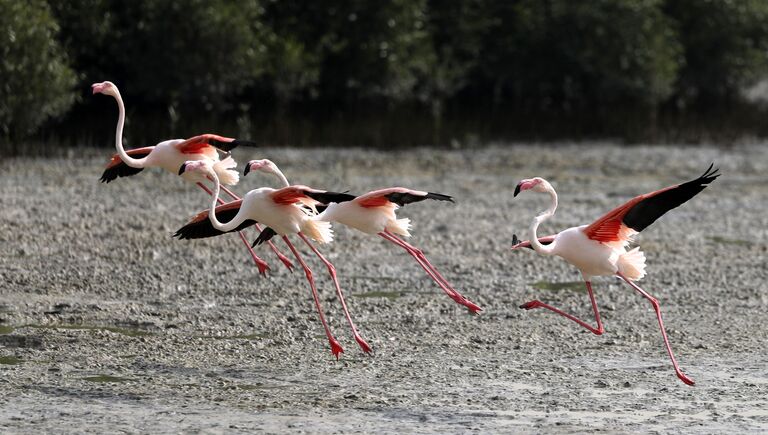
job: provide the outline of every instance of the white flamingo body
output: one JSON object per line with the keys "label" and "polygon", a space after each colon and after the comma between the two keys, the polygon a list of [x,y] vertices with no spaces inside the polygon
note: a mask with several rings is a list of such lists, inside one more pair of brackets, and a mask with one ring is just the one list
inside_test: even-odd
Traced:
{"label": "white flamingo body", "polygon": [[642,274],[632,273],[627,275],[630,279],[637,280],[641,279],[644,274],[644,263],[637,264],[635,253],[640,254],[644,261],[644,255],[636,248],[628,253],[623,243],[604,243],[588,238],[585,232],[586,224],[578,227],[573,227],[558,233],[551,245],[552,254],[562,258],[576,267],[581,273],[586,281],[595,276],[611,276],[620,271],[626,271],[630,269],[630,265],[634,266],[634,270],[640,270]]}
{"label": "white flamingo body", "polygon": [[647,227],[668,211],[683,204],[699,193],[720,175],[710,166],[702,176],[694,180],[639,196],[610,211],[591,224],[569,228],[553,236],[538,238],[537,231],[540,224],[554,215],[557,205],[557,194],[549,182],[539,177],[522,180],[515,189],[514,195],[527,190],[549,194],[551,200],[550,208],[533,218],[530,228],[530,241],[516,243],[512,249],[528,247],[543,255],[557,255],[578,268],[583,276],[598,327],[592,326],[570,314],[538,300],[532,300],[519,307],[525,309],[545,308],[573,321],[599,336],[604,332],[591,284],[591,277],[596,276],[618,276],[650,302],[654,308],[667,351],[678,378],[688,385],[694,385],[694,381],[681,371],[672,351],[663,323],[658,300],[634,283],[645,276],[645,255],[637,248],[627,251],[627,247],[633,236]]}
{"label": "white flamingo body", "polygon": [[391,203],[381,206],[368,208],[360,206],[359,202],[356,199],[351,201],[340,203],[332,203],[319,215],[315,219],[323,221],[333,221],[358,230],[364,233],[374,235],[386,231],[405,236],[409,236],[410,220],[406,218],[404,219],[396,219],[395,210],[399,207],[395,204]]}
{"label": "white flamingo body", "polygon": [[[329,243],[332,239],[332,234],[329,223],[314,222],[304,209],[295,203],[289,204],[277,204],[273,198],[278,189],[263,187],[250,191],[245,195],[239,212],[231,221],[216,229],[224,231],[230,231],[246,220],[251,219],[271,228],[280,236],[302,232],[315,236],[311,237],[321,243]],[[318,226],[328,231],[318,231]]]}

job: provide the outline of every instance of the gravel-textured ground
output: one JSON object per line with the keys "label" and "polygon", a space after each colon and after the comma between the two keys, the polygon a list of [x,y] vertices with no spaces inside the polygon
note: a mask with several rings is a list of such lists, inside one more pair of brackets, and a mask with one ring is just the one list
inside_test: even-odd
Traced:
{"label": "gravel-textured ground", "polygon": [[[238,432],[263,431],[423,433],[515,431],[565,434],[595,429],[611,432],[768,432],[768,287],[765,283],[768,234],[768,148],[760,146],[729,148],[621,147],[600,144],[589,146],[518,146],[452,151],[425,149],[407,151],[236,149],[237,161],[270,156],[294,181],[322,188],[360,192],[380,187],[401,185],[455,195],[456,204],[428,202],[407,206],[399,215],[414,220],[412,239],[455,286],[486,309],[475,317],[446,297],[402,250],[380,239],[336,227],[336,241],[322,249],[336,265],[354,317],[376,354],[363,356],[350,336],[324,267],[312,261],[332,328],[346,348],[339,362],[330,355],[302,272],[289,273],[263,247],[259,250],[274,268],[267,278],[260,277],[234,234],[202,241],[177,241],[169,235],[209,201],[202,192],[170,174],[155,169],[105,185],[97,182],[109,150],[85,150],[87,157],[68,159],[8,159],[0,164],[0,432]],[[544,234],[588,222],[634,195],[696,177],[714,160],[724,174],[711,187],[643,232],[638,240],[648,258],[648,276],[639,283],[660,299],[672,344],[684,371],[698,382],[694,388],[679,382],[670,367],[650,304],[614,278],[596,280],[596,293],[607,331],[600,338],[547,311],[522,311],[516,306],[536,297],[589,320],[591,311],[577,272],[561,260],[508,250],[514,232],[523,236],[533,215],[547,206],[545,195],[526,194],[513,199],[512,190],[519,179],[539,175],[551,180],[561,196],[557,215],[540,230]],[[274,182],[258,173],[243,179],[237,191]]]}

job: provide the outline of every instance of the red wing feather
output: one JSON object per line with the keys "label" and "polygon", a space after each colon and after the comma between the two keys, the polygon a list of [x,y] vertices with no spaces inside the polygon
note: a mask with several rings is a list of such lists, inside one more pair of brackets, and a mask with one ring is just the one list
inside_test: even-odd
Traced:
{"label": "red wing feather", "polygon": [[287,186],[289,187],[282,188],[272,192],[271,197],[276,204],[287,205],[292,204],[306,200],[315,201],[307,196],[306,192],[315,190],[304,186]]}
{"label": "red wing feather", "polygon": [[176,147],[182,154],[204,154],[209,153],[208,149],[212,150],[213,144],[220,142],[227,143],[236,140],[233,138],[228,138],[212,134],[203,134],[188,139],[176,145]]}
{"label": "red wing feather", "polygon": [[661,192],[661,191],[636,197],[624,204],[610,211],[583,230],[588,238],[601,242],[610,242],[623,240],[622,235],[623,218],[630,209],[648,196]]}

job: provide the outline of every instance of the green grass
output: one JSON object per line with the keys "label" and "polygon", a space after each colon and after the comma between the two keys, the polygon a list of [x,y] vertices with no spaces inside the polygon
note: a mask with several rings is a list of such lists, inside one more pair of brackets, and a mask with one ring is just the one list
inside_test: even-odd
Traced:
{"label": "green grass", "polygon": [[736,239],[732,239],[720,236],[710,236],[709,239],[715,243],[731,245],[746,246],[750,246],[754,243],[746,240]]}
{"label": "green grass", "polygon": [[12,333],[15,329],[14,327],[6,326],[0,326],[0,335],[3,335]]}
{"label": "green grass", "polygon": [[14,356],[3,356],[5,357],[0,357],[0,364],[7,365],[17,365],[21,363],[23,361],[19,358]]}

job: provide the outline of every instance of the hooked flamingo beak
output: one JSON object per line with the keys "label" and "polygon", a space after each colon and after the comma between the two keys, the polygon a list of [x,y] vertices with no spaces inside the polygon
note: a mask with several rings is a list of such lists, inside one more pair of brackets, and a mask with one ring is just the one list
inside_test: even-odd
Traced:
{"label": "hooked flamingo beak", "polygon": [[186,170],[187,163],[185,163],[181,165],[179,171],[178,170],[178,175],[182,175]]}
{"label": "hooked flamingo beak", "polygon": [[247,176],[247,175],[251,170],[251,166],[250,162],[247,162],[244,169],[243,174],[243,176]]}
{"label": "hooked flamingo beak", "polygon": [[513,197],[515,197],[520,193],[521,189],[522,182],[519,182],[514,191]]}
{"label": "hooked flamingo beak", "polygon": [[101,92],[101,86],[100,88],[99,84],[92,84],[92,94],[94,94],[94,95]]}

